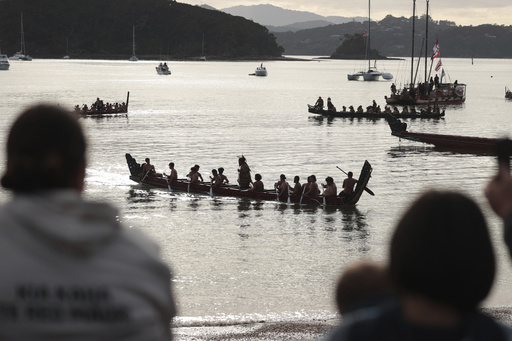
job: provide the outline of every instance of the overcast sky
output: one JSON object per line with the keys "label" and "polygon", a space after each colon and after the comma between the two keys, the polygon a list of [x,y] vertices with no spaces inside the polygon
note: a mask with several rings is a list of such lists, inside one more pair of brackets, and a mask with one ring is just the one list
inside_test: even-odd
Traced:
{"label": "overcast sky", "polygon": [[[446,20],[453,21],[458,25],[464,25],[497,24],[512,25],[512,0],[430,0],[430,15],[435,20]],[[287,9],[312,12],[324,16],[332,15],[350,17],[368,15],[367,0],[255,0],[177,0],[181,2],[196,5],[206,4],[218,9],[242,5],[270,4]],[[413,0],[373,0],[371,4],[371,18],[379,21],[388,14],[398,17],[411,17]],[[425,13],[426,0],[416,0],[416,14],[420,15]]]}

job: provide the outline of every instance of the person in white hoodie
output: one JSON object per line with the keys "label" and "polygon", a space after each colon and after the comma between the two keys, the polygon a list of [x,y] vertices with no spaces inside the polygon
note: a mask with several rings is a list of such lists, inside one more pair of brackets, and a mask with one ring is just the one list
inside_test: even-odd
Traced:
{"label": "person in white hoodie", "polygon": [[7,143],[7,163],[5,173],[1,179],[1,186],[14,192],[11,200],[0,208],[0,340],[172,340],[171,321],[176,314],[175,304],[171,291],[171,270],[161,259],[157,245],[136,230],[124,228],[117,219],[118,211],[108,204],[88,202],[82,199],[86,162],[86,144],[81,126],[75,116],[56,106],[41,104],[26,109],[16,120],[10,130]]}

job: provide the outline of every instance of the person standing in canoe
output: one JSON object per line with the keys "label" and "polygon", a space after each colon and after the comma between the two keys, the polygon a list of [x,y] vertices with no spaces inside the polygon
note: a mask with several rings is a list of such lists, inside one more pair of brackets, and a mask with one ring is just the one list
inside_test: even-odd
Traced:
{"label": "person standing in canoe", "polygon": [[239,175],[238,180],[240,189],[248,189],[253,182],[251,176],[251,171],[246,161],[245,156],[244,158],[243,156],[239,158],[239,167],[238,171]]}
{"label": "person standing in canoe", "polygon": [[172,184],[176,182],[178,178],[177,170],[174,167],[174,163],[172,162],[169,163],[169,168],[171,172],[169,176],[168,175],[168,180],[170,184]]}

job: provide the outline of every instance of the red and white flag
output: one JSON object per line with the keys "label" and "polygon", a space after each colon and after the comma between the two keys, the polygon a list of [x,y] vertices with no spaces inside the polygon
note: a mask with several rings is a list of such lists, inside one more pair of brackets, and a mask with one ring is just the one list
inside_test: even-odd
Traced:
{"label": "red and white flag", "polygon": [[436,40],[436,43],[433,48],[433,54],[431,59],[433,60],[434,59],[440,56],[439,44]]}
{"label": "red and white flag", "polygon": [[435,68],[435,70],[436,72],[440,70],[442,66],[442,63],[440,58]]}

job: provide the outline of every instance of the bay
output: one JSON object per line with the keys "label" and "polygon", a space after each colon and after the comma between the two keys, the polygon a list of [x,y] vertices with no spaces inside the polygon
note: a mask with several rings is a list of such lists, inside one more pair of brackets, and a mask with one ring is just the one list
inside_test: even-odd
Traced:
{"label": "bay", "polygon": [[[460,154],[439,151],[429,146],[394,138],[385,120],[326,119],[307,113],[307,103],[313,104],[318,96],[331,97],[336,106],[369,106],[374,99],[383,107],[392,82],[348,82],[345,75],[354,69],[354,61],[318,60],[305,56],[303,61],[270,61],[264,63],[269,73],[267,77],[250,77],[259,62],[168,62],[173,75],[163,77],[155,72],[156,61],[57,60],[34,60],[30,62],[11,62],[11,70],[0,72],[0,140],[4,141],[12,120],[25,106],[41,101],[50,101],[71,109],[75,104],[92,104],[98,96],[106,102],[124,101],[130,91],[129,112],[127,116],[98,119],[81,119],[89,142],[85,197],[91,200],[111,202],[120,209],[120,220],[131,228],[142,230],[160,244],[164,260],[170,264],[174,273],[174,289],[179,309],[178,326],[217,326],[259,322],[313,321],[335,319],[334,288],[337,278],[345,266],[359,259],[386,261],[389,239],[396,221],[410,202],[426,188],[454,189],[465,192],[480,204],[488,220],[497,254],[499,271],[493,291],[485,306],[510,306],[512,298],[508,283],[512,280],[512,264],[502,241],[502,224],[490,210],[483,195],[483,188],[496,169],[495,157],[483,155]],[[213,168],[224,167],[231,182],[236,183],[237,156],[245,155],[253,173],[260,173],[267,188],[271,188],[282,172],[291,181],[298,174],[303,182],[309,174],[315,174],[321,183],[329,175],[340,185],[345,176],[335,166],[358,175],[365,159],[373,165],[373,174],[368,186],[376,195],[363,194],[356,207],[326,208],[203,196],[142,187],[129,180],[124,153],[129,153],[140,162],[148,156],[160,172],[166,171],[168,162],[175,162],[180,178],[196,163],[205,179]],[[512,102],[504,99],[504,86],[512,86],[512,60],[444,59],[443,63],[451,78],[467,85],[467,102],[462,106],[446,108],[446,117],[441,120],[407,120],[410,131],[490,137],[510,136],[512,129]],[[383,61],[381,66],[395,74],[397,87],[403,86],[409,75],[404,61]],[[0,149],[0,173],[5,168],[5,150]],[[10,194],[1,189],[0,201],[8,200]]]}

